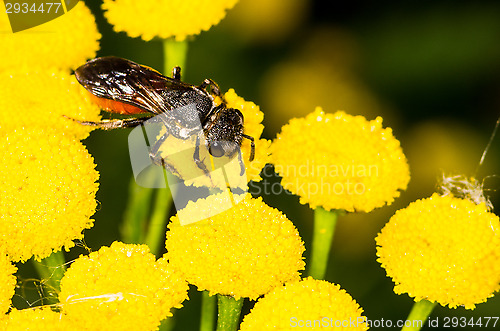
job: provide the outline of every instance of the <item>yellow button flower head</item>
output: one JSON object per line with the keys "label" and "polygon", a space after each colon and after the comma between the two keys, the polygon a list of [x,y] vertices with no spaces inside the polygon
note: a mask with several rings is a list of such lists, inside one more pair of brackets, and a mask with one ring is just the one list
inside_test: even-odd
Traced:
{"label": "yellow button flower head", "polygon": [[63,116],[81,120],[96,121],[100,119],[98,107],[90,101],[85,90],[80,86],[74,77],[63,71],[41,70],[36,72],[23,73],[19,71],[9,73],[7,72],[0,73],[0,128],[3,130],[16,128],[25,126],[31,128],[53,128],[61,134],[69,133],[82,140],[87,137],[92,129]]}
{"label": "yellow button flower head", "polygon": [[301,281],[278,287],[258,301],[250,313],[246,315],[240,327],[240,331],[280,330],[313,329],[322,327],[328,329],[367,330],[365,318],[361,315],[363,311],[347,292],[337,285],[321,280],[316,280],[309,277]]}
{"label": "yellow button flower head", "polygon": [[96,182],[98,175],[92,158],[81,143],[68,136],[61,135],[57,132],[21,128],[14,130],[1,130],[0,135],[0,157],[3,161],[0,166],[0,242],[0,251],[6,252],[12,261],[25,261],[34,255],[37,260],[47,257],[54,251],[59,251],[64,245],[67,250],[75,245],[73,240],[83,238],[82,230],[92,227],[94,221],[89,218],[95,213],[96,203],[95,196],[98,186]]}
{"label": "yellow button flower head", "polygon": [[[53,20],[33,28],[15,33],[11,32],[8,16],[4,12],[0,16],[0,42],[2,49],[0,56],[0,71],[7,69],[15,68],[27,72],[36,68],[40,69],[45,68],[75,69],[89,58],[93,58],[99,48],[99,40],[101,36],[98,31],[94,18],[89,10],[81,0],[75,7],[65,14]],[[54,11],[56,6],[53,6],[52,11]]]}
{"label": "yellow button flower head", "polygon": [[327,210],[338,209],[369,212],[375,208],[391,203],[401,194],[398,190],[405,189],[409,180],[409,167],[398,140],[394,138],[391,128],[382,128],[382,121],[380,117],[370,122],[361,116],[352,116],[340,111],[333,114],[325,114],[319,106],[315,111],[304,118],[294,119],[284,126],[271,146],[272,161],[278,174],[283,177],[282,184],[284,188],[300,196],[300,202],[309,204],[312,209],[320,206]]}
{"label": "yellow button flower head", "polygon": [[395,283],[394,291],[398,294],[407,293],[417,301],[424,299],[451,307],[464,306],[468,309],[473,309],[475,305],[484,301],[500,289],[500,227],[499,218],[488,211],[484,203],[477,205],[469,200],[435,194],[429,198],[415,201],[407,207],[396,212],[380,233],[376,239],[378,260]]}
{"label": "yellow button flower head", "polygon": [[5,314],[8,310],[11,304],[11,299],[15,292],[16,278],[14,274],[18,269],[13,265],[5,254],[0,254],[0,310],[0,315]]}
{"label": "yellow button flower head", "polygon": [[154,256],[146,245],[132,245],[115,242],[109,247],[104,247],[99,250],[88,255],[79,257],[68,269],[61,281],[61,291],[59,297],[62,310],[71,319],[77,322],[80,328],[92,330],[156,330],[162,319],[171,315],[170,311],[172,307],[180,308],[182,303],[187,297],[188,284],[163,259],[156,262]]}
{"label": "yellow button flower head", "polygon": [[0,320],[0,329],[6,331],[44,330],[58,331],[75,330],[77,325],[70,322],[63,314],[53,311],[50,307],[46,306],[44,307],[40,307],[20,310],[14,309],[8,314],[4,320]]}
{"label": "yellow button flower head", "polygon": [[140,37],[145,40],[148,41],[155,37],[159,37],[164,39],[172,37],[179,41],[184,40],[187,36],[198,34],[202,31],[207,31],[211,26],[219,23],[226,16],[226,10],[231,9],[237,2],[237,0],[219,0],[205,1],[195,0],[191,1],[175,0],[151,0],[147,1],[125,0],[104,0],[103,7],[107,19],[114,27],[115,31],[125,31],[130,37]]}
{"label": "yellow button flower head", "polygon": [[[255,199],[248,195],[232,208],[202,221],[184,226],[180,225],[178,217],[174,216],[167,232],[166,248],[168,252],[166,256],[174,267],[184,274],[188,282],[197,286],[199,290],[207,290],[212,294],[230,295],[237,298],[244,297],[254,299],[287,281],[299,279],[299,270],[305,269],[302,257],[304,247],[298,232],[291,222],[279,211],[266,205],[261,198]],[[190,202],[186,209],[192,208],[195,212],[205,215],[215,206],[222,203],[223,194],[209,196],[206,200],[198,200],[196,204]]]}
{"label": "yellow button flower head", "polygon": [[[263,180],[260,176],[261,170],[269,160],[269,153],[270,141],[259,138],[262,134],[264,127],[261,123],[263,120],[264,115],[260,108],[252,102],[246,101],[237,95],[232,88],[224,96],[228,108],[238,109],[244,115],[244,134],[253,137],[255,141],[255,153],[253,161],[249,161],[251,150],[251,143],[249,139],[242,138],[241,151],[242,158],[245,164],[245,171],[246,181],[236,183],[231,181],[231,179],[239,178],[241,173],[241,168],[238,155],[230,162],[231,166],[223,166],[232,187],[241,187],[245,189],[248,182],[252,180],[257,182]],[[196,135],[192,139],[184,140],[169,136],[161,148],[163,157],[169,160],[173,160],[172,155],[176,155],[173,164],[177,172],[177,176],[183,179],[186,185],[226,188],[226,177],[220,172],[211,172],[213,170],[210,154],[206,148],[200,148],[198,152],[200,159],[211,173],[210,176],[205,176],[205,174],[192,159],[195,152],[196,140]],[[222,158],[214,158],[216,162],[225,162],[228,160],[221,161]]]}

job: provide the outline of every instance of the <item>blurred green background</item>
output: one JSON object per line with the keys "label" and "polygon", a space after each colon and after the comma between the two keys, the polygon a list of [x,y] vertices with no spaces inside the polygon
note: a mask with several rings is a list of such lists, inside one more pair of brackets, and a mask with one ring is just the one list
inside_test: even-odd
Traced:
{"label": "blurred green background", "polygon": [[[415,199],[428,197],[435,191],[437,178],[443,173],[473,175],[500,112],[500,1],[345,1],[339,2],[304,0],[241,0],[221,23],[191,39],[183,80],[198,85],[205,78],[216,80],[223,91],[233,87],[239,95],[259,105],[264,113],[265,137],[272,140],[289,118],[307,115],[318,105],[328,112],[343,110],[372,119],[382,115],[385,126],[391,126],[409,160],[412,177],[408,188],[394,204],[367,214],[351,214],[342,217],[338,223],[326,280],[340,284],[361,306],[369,319],[397,320],[406,318],[414,301],[406,295],[394,295],[392,282],[376,261],[374,238],[393,213]],[[127,202],[128,188],[132,175],[127,146],[128,130],[95,131],[85,142],[100,172],[99,206],[93,228],[85,232],[85,242],[93,251],[120,239],[119,228]],[[163,49],[160,41],[147,42],[114,32],[103,16],[99,1],[85,1],[95,15],[102,36],[99,56],[113,55],[130,59],[170,74],[171,68],[163,68]],[[263,196],[266,202],[284,212],[296,225],[308,250],[311,242],[312,210],[298,203],[298,198],[283,192],[277,195],[279,178],[266,168],[263,183],[256,185],[252,191],[269,191]],[[496,138],[477,177],[481,179],[488,175],[485,184],[495,206],[500,202],[495,191],[500,184],[496,176],[499,172],[500,137]],[[198,292],[191,288],[190,298],[177,313],[176,330],[197,329],[200,305]],[[438,306],[431,316],[499,316],[500,302],[498,296],[470,311],[460,308],[452,310]],[[66,256],[69,261],[86,251],[76,247]],[[243,311],[248,311],[252,305],[247,302]]]}

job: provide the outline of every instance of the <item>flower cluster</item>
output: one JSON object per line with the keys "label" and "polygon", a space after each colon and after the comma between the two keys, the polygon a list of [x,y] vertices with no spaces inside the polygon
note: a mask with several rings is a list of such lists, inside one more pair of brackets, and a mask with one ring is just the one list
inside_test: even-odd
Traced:
{"label": "flower cluster", "polygon": [[152,330],[158,327],[160,321],[166,317],[171,316],[170,309],[174,307],[180,308],[182,303],[187,297],[188,285],[181,276],[163,259],[157,261],[146,245],[131,245],[115,242],[109,247],[103,247],[98,251],[77,259],[66,272],[61,281],[61,291],[59,295],[61,309],[67,317],[77,323],[81,328],[91,330],[101,329],[105,326],[110,330]]}
{"label": "flower cluster", "polygon": [[500,222],[497,216],[488,211],[484,203],[478,205],[470,200],[435,194],[428,198],[415,201],[407,207],[396,212],[376,239],[378,260],[396,284],[394,291],[398,294],[407,293],[417,301],[424,299],[452,307],[463,306],[468,309],[474,308],[476,304],[483,302],[500,289]]}
{"label": "flower cluster", "polygon": [[68,249],[74,246],[73,239],[83,239],[82,230],[92,227],[93,222],[90,218],[96,210],[95,194],[98,187],[96,181],[98,177],[93,160],[81,143],[70,136],[60,135],[52,130],[30,129],[21,127],[16,129],[6,130],[0,134],[0,156],[3,160],[0,173],[2,201],[0,205],[0,217],[3,225],[0,231],[0,249],[14,261],[25,261],[34,255],[37,260],[46,257],[54,251],[59,251],[63,245]]}
{"label": "flower cluster", "polygon": [[194,1],[188,2],[181,0],[154,0],[139,2],[132,0],[104,0],[103,7],[107,20],[111,23],[116,31],[125,31],[130,37],[140,37],[147,41],[157,37],[165,39],[173,36],[177,40],[183,40],[192,35],[198,34],[202,31],[206,31],[223,19],[227,10],[231,9],[237,2],[237,0],[230,0]]}
{"label": "flower cluster", "polygon": [[280,329],[278,330],[286,330],[298,327],[315,328],[347,328],[351,330],[367,330],[365,318],[361,315],[363,311],[352,297],[337,285],[325,281],[313,279],[309,277],[299,282],[290,283],[284,286],[277,287],[258,301],[252,310],[244,319],[241,325],[240,331]]}
{"label": "flower cluster", "polygon": [[[304,269],[302,255],[304,248],[302,241],[295,227],[281,212],[266,205],[261,198],[255,199],[246,194],[234,207],[210,217],[190,225],[181,225],[177,216],[173,217],[167,233],[166,247],[168,252],[166,256],[174,268],[183,273],[189,283],[196,285],[199,290],[207,290],[212,294],[221,294],[254,299],[268,292],[273,288],[286,282],[299,279],[299,271]],[[211,209],[223,203],[224,194],[217,194],[190,204],[185,208],[201,215],[213,215]]]}
{"label": "flower cluster", "polygon": [[[67,118],[75,118],[93,121],[99,120],[99,109],[86,96],[86,92],[70,74],[64,70],[36,68],[36,70],[24,72],[20,71],[14,71],[0,72],[0,109],[5,110],[0,112],[0,129],[5,130],[20,127],[45,129],[50,128],[61,134],[73,135],[80,140],[85,139],[89,134],[91,130],[89,126],[83,126]],[[23,114],[16,116],[12,114]]]}
{"label": "flower cluster", "polygon": [[382,128],[382,121],[380,117],[370,122],[361,116],[352,116],[340,111],[333,114],[324,113],[320,107],[304,118],[293,119],[284,127],[271,146],[272,162],[275,166],[275,170],[283,177],[282,182],[283,187],[295,194],[299,195],[301,204],[308,203],[313,209],[320,206],[327,210],[338,209],[369,212],[375,208],[392,203],[402,190],[406,189],[409,179],[409,168],[406,158],[401,149],[399,141],[395,139],[390,128]]}

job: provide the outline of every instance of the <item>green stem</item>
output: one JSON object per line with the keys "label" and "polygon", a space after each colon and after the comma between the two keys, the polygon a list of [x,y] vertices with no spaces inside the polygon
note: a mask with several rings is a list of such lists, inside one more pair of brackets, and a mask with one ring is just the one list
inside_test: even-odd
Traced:
{"label": "green stem", "polygon": [[214,329],[215,316],[216,300],[216,296],[209,296],[209,291],[203,291],[202,294],[201,320],[200,325],[200,331],[213,331]]}
{"label": "green stem", "polygon": [[433,309],[437,303],[435,302],[431,302],[427,300],[422,300],[417,302],[413,305],[412,309],[407,319],[409,327],[405,325],[402,329],[402,331],[418,331],[422,328]]}
{"label": "green stem", "polygon": [[166,224],[168,219],[168,215],[172,201],[172,194],[165,179],[166,187],[157,190],[154,207],[149,224],[145,240],[145,242],[149,247],[152,253],[157,256],[161,251],[166,230]]}
{"label": "green stem", "polygon": [[49,256],[45,258],[40,261],[32,260],[33,264],[39,275],[41,279],[41,283],[46,287],[48,295],[47,299],[49,302],[47,303],[57,303],[57,296],[60,291],[60,282],[63,276],[66,269],[64,255],[62,251],[58,251],[53,253]]}
{"label": "green stem", "polygon": [[188,47],[187,41],[177,41],[173,38],[163,39],[164,59],[164,74],[170,77],[170,71],[176,66],[182,67],[180,68],[185,70],[186,59]]}
{"label": "green stem", "polygon": [[[129,200],[124,215],[124,219],[121,231],[122,239],[124,243],[137,244],[142,243],[144,236],[144,232],[145,226],[149,212],[153,190],[153,189],[146,187],[142,187],[138,185],[133,176],[129,185]],[[147,171],[143,177],[145,185],[154,183],[156,179],[156,175],[155,171]]]}
{"label": "green stem", "polygon": [[308,274],[316,279],[324,279],[326,272],[329,255],[336,224],[339,212],[335,210],[327,211],[319,206],[314,212],[314,226],[311,255]]}
{"label": "green stem", "polygon": [[238,329],[239,324],[239,320],[244,299],[242,297],[238,300],[230,296],[218,295],[218,312],[217,331],[234,331]]}

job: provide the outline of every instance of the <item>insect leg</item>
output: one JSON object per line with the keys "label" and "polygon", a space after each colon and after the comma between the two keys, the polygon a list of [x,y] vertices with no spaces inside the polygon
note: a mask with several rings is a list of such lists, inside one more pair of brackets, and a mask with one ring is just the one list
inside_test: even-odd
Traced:
{"label": "insect leg", "polygon": [[195,151],[193,155],[193,158],[198,168],[202,170],[204,173],[205,174],[209,176],[209,171],[205,165],[200,159],[200,138],[198,135],[196,139],[196,144]]}
{"label": "insect leg", "polygon": [[209,79],[205,79],[198,87],[201,89],[206,90],[206,89],[209,85],[211,89],[211,92],[217,96],[221,97],[221,93],[219,87],[213,80]]}
{"label": "insect leg", "polygon": [[154,164],[162,167],[166,169],[175,175],[176,175],[180,178],[181,176],[178,170],[171,164],[166,162],[165,160],[161,155],[160,149],[161,145],[165,142],[166,138],[170,135],[166,132],[157,140],[153,146],[150,151],[149,156]]}
{"label": "insect leg", "polygon": [[181,68],[178,66],[177,66],[172,69],[172,77],[174,80],[181,81]]}
{"label": "insect leg", "polygon": [[250,162],[253,161],[255,154],[255,145],[254,138],[245,134],[242,134],[242,138],[243,137],[250,140],[251,144],[251,151],[249,159]]}
{"label": "insect leg", "polygon": [[101,129],[108,130],[119,128],[126,128],[135,127],[140,125],[147,120],[151,119],[151,117],[132,118],[120,120],[119,119],[111,120],[102,120],[97,122],[89,121],[80,121],[63,115],[63,116],[72,120],[80,124],[84,125],[97,127]]}
{"label": "insect leg", "polygon": [[157,140],[151,149],[149,153],[149,155],[154,164],[162,166],[165,166],[165,163],[161,155],[160,150],[159,150],[161,146],[165,141],[169,134],[166,132]]}

